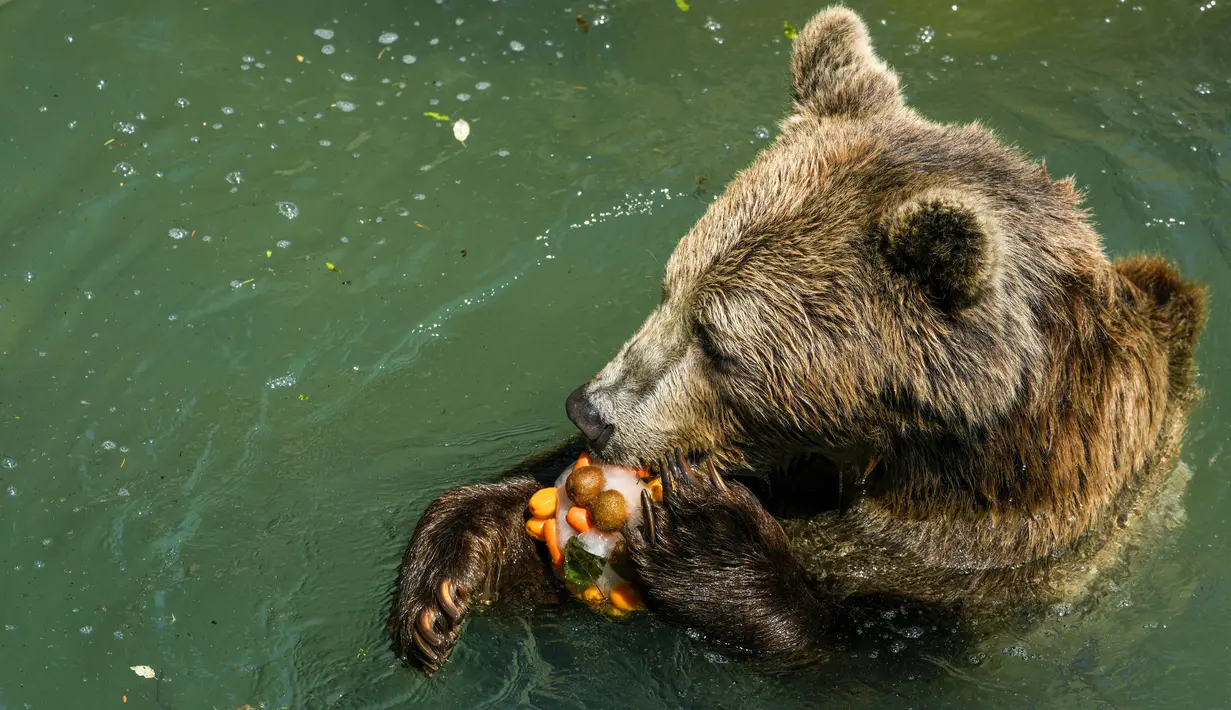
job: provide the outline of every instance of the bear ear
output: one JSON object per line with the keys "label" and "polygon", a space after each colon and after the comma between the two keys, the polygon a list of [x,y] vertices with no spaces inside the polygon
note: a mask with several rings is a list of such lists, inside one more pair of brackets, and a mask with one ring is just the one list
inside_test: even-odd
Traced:
{"label": "bear ear", "polygon": [[822,116],[841,115],[857,116],[866,115],[902,105],[897,76],[874,54],[865,24],[854,11],[841,7],[832,7],[817,14],[795,38],[792,59],[793,88],[792,95],[798,113],[814,113]]}
{"label": "bear ear", "polygon": [[912,279],[942,308],[959,310],[977,303],[995,277],[1003,249],[1003,237],[990,210],[980,198],[957,190],[937,189],[917,195],[892,210],[883,223],[884,249],[891,269]]}

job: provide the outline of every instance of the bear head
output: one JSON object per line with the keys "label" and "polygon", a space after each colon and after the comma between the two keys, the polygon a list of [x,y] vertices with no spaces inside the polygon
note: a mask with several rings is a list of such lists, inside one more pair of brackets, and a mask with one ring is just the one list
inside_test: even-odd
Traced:
{"label": "bear head", "polygon": [[1107,266],[1097,235],[1088,225],[1070,181],[1054,182],[979,125],[953,126],[926,121],[904,103],[897,76],[873,53],[865,24],[849,9],[832,8],[818,14],[796,37],[791,61],[793,106],[775,141],[732,181],[679,243],[666,265],[661,303],[597,376],[570,396],[567,411],[600,457],[628,465],[653,465],[675,448],[729,470],[770,468],[803,454],[855,460],[904,437],[945,436],[993,427],[1025,399],[1056,358],[1043,324],[1083,284],[1089,286]]}

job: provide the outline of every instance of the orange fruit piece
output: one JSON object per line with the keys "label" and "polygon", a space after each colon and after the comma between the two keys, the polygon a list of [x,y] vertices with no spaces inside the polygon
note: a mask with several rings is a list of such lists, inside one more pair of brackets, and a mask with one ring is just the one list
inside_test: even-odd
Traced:
{"label": "orange fruit piece", "polygon": [[593,526],[593,519],[588,509],[577,506],[572,506],[566,515],[566,519],[569,524],[580,533],[590,530]]}
{"label": "orange fruit piece", "polygon": [[638,592],[634,589],[632,585],[626,583],[613,587],[610,592],[609,598],[613,606],[623,611],[631,611],[642,610],[645,608]]}
{"label": "orange fruit piece", "polygon": [[592,603],[596,603],[601,602],[604,598],[602,592],[594,585],[590,585],[582,592],[582,599],[587,602]]}
{"label": "orange fruit piece", "polygon": [[555,486],[541,489],[531,496],[529,503],[529,509],[533,517],[538,518],[547,518],[555,514],[558,503],[558,492]]}
{"label": "orange fruit piece", "polygon": [[583,452],[579,457],[574,465],[574,469],[592,465],[592,459],[588,453],[589,452]]}
{"label": "orange fruit piece", "polygon": [[543,532],[553,565],[560,569],[563,563],[563,554],[559,544],[558,527],[555,517],[547,519],[544,523]]}
{"label": "orange fruit piece", "polygon": [[658,502],[662,502],[662,485],[661,478],[655,477],[647,482],[646,485],[647,489],[649,490],[654,501]]}
{"label": "orange fruit piece", "polygon": [[545,541],[544,528],[547,521],[541,518],[530,518],[525,525],[525,531],[531,538],[540,542]]}

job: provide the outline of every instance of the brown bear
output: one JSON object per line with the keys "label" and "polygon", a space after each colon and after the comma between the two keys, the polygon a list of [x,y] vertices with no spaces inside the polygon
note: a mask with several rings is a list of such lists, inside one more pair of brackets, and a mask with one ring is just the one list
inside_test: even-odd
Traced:
{"label": "brown bear", "polygon": [[644,500],[648,523],[630,534],[629,554],[650,611],[719,643],[771,658],[820,656],[840,642],[835,631],[847,611],[873,599],[901,600],[976,617],[1048,602],[1077,592],[1097,558],[1148,507],[1171,467],[1193,397],[1193,351],[1203,320],[1204,294],[1159,258],[1107,259],[1070,180],[1056,181],[979,125],[942,125],[926,120],[904,103],[896,75],[873,53],[864,23],[848,9],[832,8],[818,14],[794,40],[792,108],[776,141],[728,185],[669,257],[659,306],[598,375],[568,398],[567,411],[582,435],[515,468],[498,481],[450,489],[424,511],[399,570],[389,627],[396,652],[432,673],[446,658],[467,612],[498,595],[541,600],[554,594],[550,566],[523,530],[527,499],[585,448],[601,459],[626,466],[647,465],[664,475],[663,503]]}

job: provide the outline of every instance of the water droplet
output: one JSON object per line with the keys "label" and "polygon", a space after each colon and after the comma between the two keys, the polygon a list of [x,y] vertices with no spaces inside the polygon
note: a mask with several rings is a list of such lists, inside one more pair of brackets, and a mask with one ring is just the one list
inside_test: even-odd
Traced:
{"label": "water droplet", "polygon": [[516,52],[520,52],[524,51],[525,47],[523,44],[517,41],[510,41],[509,46],[512,51]]}
{"label": "water droplet", "polygon": [[290,387],[295,385],[297,380],[294,375],[287,373],[289,374],[279,377],[273,378],[267,381],[267,386],[272,389],[286,387]]}
{"label": "water droplet", "polygon": [[288,219],[295,219],[299,214],[299,208],[294,203],[286,201],[280,201],[276,203],[279,212]]}
{"label": "water droplet", "polygon": [[171,228],[168,232],[168,236],[176,240],[180,240],[188,236],[188,231],[184,229],[176,227],[178,228]]}
{"label": "water droplet", "polygon": [[135,173],[135,169],[129,164],[125,162],[120,162],[114,167],[113,172],[122,177],[130,177]]}
{"label": "water droplet", "polygon": [[332,39],[334,36],[334,31],[330,29],[324,28],[318,28],[313,31],[313,34],[318,37],[327,41]]}
{"label": "water droplet", "polygon": [[397,41],[398,35],[393,32],[383,32],[378,38],[378,42],[385,45],[390,45]]}
{"label": "water droplet", "polygon": [[411,54],[407,54],[402,56],[401,61],[405,64],[413,64],[418,60],[415,56]]}

